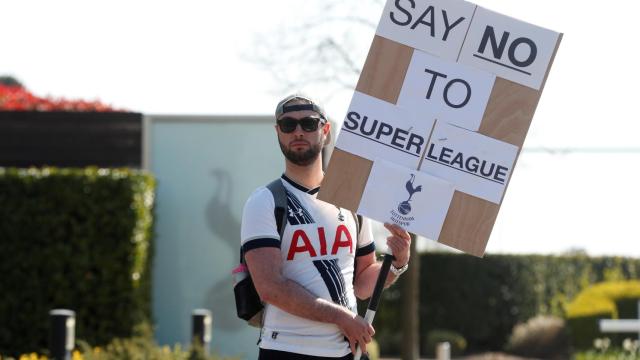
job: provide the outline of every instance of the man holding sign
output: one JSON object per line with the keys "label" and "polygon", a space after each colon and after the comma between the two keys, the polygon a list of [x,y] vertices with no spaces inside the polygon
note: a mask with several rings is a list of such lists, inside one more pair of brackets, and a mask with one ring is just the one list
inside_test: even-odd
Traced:
{"label": "man holding sign", "polygon": [[[265,187],[258,188],[246,202],[243,213],[241,236],[246,262],[258,292],[265,305],[265,314],[260,340],[260,360],[279,359],[352,359],[358,345],[364,348],[374,334],[374,328],[357,314],[356,297],[364,299],[372,295],[381,265],[376,259],[370,220],[364,219],[361,223],[350,211],[316,199],[323,176],[321,150],[330,140],[330,125],[322,109],[310,99],[296,95],[286,98],[279,103],[276,110],[276,131],[280,147],[285,157],[285,171],[280,180],[285,191],[287,204],[280,229],[275,215],[277,206],[271,191]],[[386,241],[395,258],[385,284],[389,285],[408,267],[410,243],[410,235],[397,225],[384,224],[391,234]]]}

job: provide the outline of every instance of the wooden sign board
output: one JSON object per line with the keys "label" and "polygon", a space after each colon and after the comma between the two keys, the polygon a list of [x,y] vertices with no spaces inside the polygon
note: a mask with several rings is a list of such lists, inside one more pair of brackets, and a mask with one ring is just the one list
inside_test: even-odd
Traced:
{"label": "wooden sign board", "polygon": [[[462,0],[435,0],[406,3],[388,0],[370,49],[323,182],[318,198],[381,221],[393,221],[402,225],[426,212],[430,214],[429,225],[411,224],[418,234],[476,256],[483,255],[519,153],[526,136],[562,35],[491,11]],[[384,212],[388,206],[381,203],[383,198],[395,208]],[[445,209],[436,209],[433,204],[444,204]],[[406,180],[406,190],[396,191],[402,185]],[[424,188],[418,187],[418,180],[424,182]],[[395,197],[389,196],[394,192],[401,192]],[[402,169],[394,172],[394,166]]]}

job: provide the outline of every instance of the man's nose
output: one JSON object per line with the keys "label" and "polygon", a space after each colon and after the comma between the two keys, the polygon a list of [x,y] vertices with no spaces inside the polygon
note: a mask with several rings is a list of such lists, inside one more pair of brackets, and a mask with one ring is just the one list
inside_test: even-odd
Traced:
{"label": "man's nose", "polygon": [[297,122],[296,127],[293,132],[294,135],[297,136],[303,136],[304,132],[301,125],[298,123]]}

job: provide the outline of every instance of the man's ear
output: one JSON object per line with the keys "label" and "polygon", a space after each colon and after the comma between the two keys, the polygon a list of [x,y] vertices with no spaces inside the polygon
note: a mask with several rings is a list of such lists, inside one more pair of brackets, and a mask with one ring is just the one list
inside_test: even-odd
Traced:
{"label": "man's ear", "polygon": [[323,134],[325,135],[325,139],[324,144],[325,146],[330,144],[331,142],[331,122],[327,121],[324,128],[323,129]]}

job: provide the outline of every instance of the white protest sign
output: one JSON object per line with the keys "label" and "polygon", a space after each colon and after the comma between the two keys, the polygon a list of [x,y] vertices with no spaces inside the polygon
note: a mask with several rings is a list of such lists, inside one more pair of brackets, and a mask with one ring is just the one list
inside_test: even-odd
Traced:
{"label": "white protest sign", "polygon": [[478,7],[472,21],[458,61],[462,63],[488,71],[508,80],[539,90],[543,81],[558,39],[559,33],[518,20],[483,8]]}
{"label": "white protest sign", "polygon": [[421,51],[415,50],[413,55],[404,80],[398,100],[397,105],[411,112],[423,114],[429,117],[455,124],[470,130],[478,130],[495,80],[495,75],[456,63],[443,60]]}
{"label": "white protest sign", "polygon": [[434,240],[438,240],[454,191],[453,184],[438,178],[378,159],[373,164],[357,213],[381,222],[395,223],[406,230]]}
{"label": "white protest sign", "polygon": [[453,183],[458,190],[500,205],[500,203],[505,189],[512,171],[519,147],[495,139],[442,122],[438,121],[435,126],[420,170]]}
{"label": "white protest sign", "polygon": [[434,119],[426,117],[419,117],[404,110],[392,104],[356,91],[355,92],[335,146],[340,149],[373,161],[378,157],[410,168],[416,169],[425,148],[427,138],[433,126]]}
{"label": "white protest sign", "polygon": [[388,0],[385,7],[377,29],[376,34],[396,42],[425,51],[448,60],[456,61],[460,51],[476,5],[462,0],[436,0],[424,1],[402,0]]}

